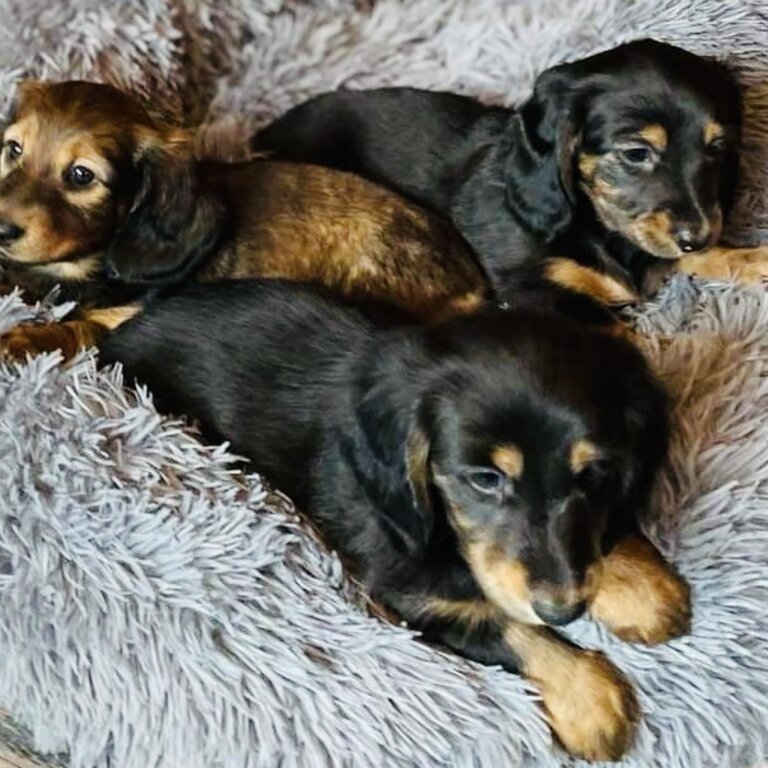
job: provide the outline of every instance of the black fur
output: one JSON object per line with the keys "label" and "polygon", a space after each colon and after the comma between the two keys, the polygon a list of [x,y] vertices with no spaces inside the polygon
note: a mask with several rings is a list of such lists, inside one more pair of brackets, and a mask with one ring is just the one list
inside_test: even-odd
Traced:
{"label": "black fur", "polygon": [[108,244],[105,256],[106,269],[126,283],[155,283],[165,280],[181,281],[187,277],[216,251],[227,230],[227,215],[222,201],[200,172],[200,165],[189,150],[175,151],[162,146],[150,145],[137,152],[134,171],[136,191],[125,221]]}
{"label": "black fur", "polygon": [[[505,292],[515,284],[521,267],[542,266],[542,255],[564,255],[609,274],[642,291],[649,267],[660,266],[653,253],[628,239],[627,232],[607,229],[581,188],[577,164],[579,151],[605,155],[620,137],[644,124],[661,123],[670,135],[669,149],[653,175],[622,167],[617,186],[631,198],[632,213],[668,210],[675,226],[682,225],[699,210],[716,219],[718,202],[725,211],[730,204],[736,180],[740,106],[738,86],[728,72],[718,65],[671,46],[652,41],[638,41],[586,59],[550,69],[538,77],[532,97],[517,111],[493,107],[454,94],[397,88],[369,91],[340,91],[319,96],[295,108],[254,137],[252,149],[280,158],[321,164],[361,174],[451,218],[475,250],[497,292]],[[726,140],[718,158],[710,158],[702,147],[701,128],[710,117],[726,127]]]}
{"label": "black fur", "polygon": [[[617,537],[633,531],[647,507],[651,485],[666,448],[667,429],[665,397],[639,352],[626,342],[537,311],[491,309],[430,328],[382,323],[336,302],[320,290],[277,280],[184,286],[114,332],[101,346],[102,361],[123,361],[129,373],[152,387],[164,408],[198,417],[211,437],[224,438],[315,521],[330,544],[347,559],[379,600],[436,639],[479,661],[514,667],[516,662],[493,620],[462,629],[425,609],[429,599],[481,600],[484,596],[462,554],[465,543],[447,513],[455,506],[472,518],[482,532],[526,568],[533,582],[573,584]],[[503,494],[479,493],[472,484],[477,472],[495,473],[489,457],[495,445],[519,445],[527,465],[518,482],[507,482]],[[600,460],[575,476],[568,464],[568,446],[583,436],[600,448]]]}

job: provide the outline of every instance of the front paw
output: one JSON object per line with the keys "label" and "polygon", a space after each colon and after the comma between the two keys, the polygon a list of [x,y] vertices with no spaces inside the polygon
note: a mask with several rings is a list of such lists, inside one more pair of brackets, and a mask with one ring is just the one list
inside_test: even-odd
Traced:
{"label": "front paw", "polygon": [[67,359],[75,354],[77,350],[76,341],[61,324],[22,324],[13,328],[4,334],[0,335],[0,356],[7,360],[24,361],[29,356],[35,356],[42,353],[60,350]]}
{"label": "front paw", "polygon": [[553,664],[546,681],[539,681],[545,706],[553,732],[569,754],[589,760],[619,760],[631,745],[639,716],[639,707],[633,688],[625,677],[603,654],[593,651],[574,651],[570,656]]}
{"label": "front paw", "polygon": [[652,544],[642,536],[631,536],[619,541],[603,560],[598,590],[590,606],[590,616],[606,625],[621,640],[651,645],[665,642],[690,632],[691,602],[690,589],[686,582],[676,574]]}
{"label": "front paw", "polygon": [[752,248],[736,248],[716,247],[699,254],[692,254],[681,258],[679,264],[682,271],[703,278],[726,280],[732,279],[744,284],[762,283],[768,276],[768,244]]}

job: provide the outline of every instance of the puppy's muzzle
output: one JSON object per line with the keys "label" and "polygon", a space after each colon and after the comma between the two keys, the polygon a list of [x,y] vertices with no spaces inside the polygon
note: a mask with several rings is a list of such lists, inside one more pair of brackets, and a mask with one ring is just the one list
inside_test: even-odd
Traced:
{"label": "puppy's muzzle", "polygon": [[712,245],[712,230],[707,221],[699,224],[681,222],[675,228],[673,235],[681,251],[687,253],[704,251]]}
{"label": "puppy's muzzle", "polygon": [[568,624],[578,618],[585,612],[587,604],[585,600],[578,600],[574,602],[567,599],[554,597],[543,597],[538,599],[534,599],[532,603],[533,610],[540,619],[547,624],[553,626],[560,626]]}

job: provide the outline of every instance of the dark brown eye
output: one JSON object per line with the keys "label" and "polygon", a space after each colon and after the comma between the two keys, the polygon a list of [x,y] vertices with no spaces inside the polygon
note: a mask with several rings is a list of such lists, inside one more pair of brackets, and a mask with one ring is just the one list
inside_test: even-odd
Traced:
{"label": "dark brown eye", "polygon": [[21,156],[23,152],[21,145],[15,140],[9,140],[5,142],[5,148],[7,153],[10,158],[15,159]]}
{"label": "dark brown eye", "polygon": [[640,165],[649,163],[653,158],[653,153],[648,147],[637,147],[626,148],[621,152],[622,158],[628,163],[634,165]]}
{"label": "dark brown eye", "polygon": [[81,188],[86,187],[94,180],[94,173],[89,169],[81,165],[76,165],[71,167],[67,173],[67,180],[75,187]]}
{"label": "dark brown eye", "polygon": [[472,470],[468,475],[468,481],[473,488],[482,493],[489,494],[496,493],[503,485],[505,481],[505,476],[500,473],[490,469]]}

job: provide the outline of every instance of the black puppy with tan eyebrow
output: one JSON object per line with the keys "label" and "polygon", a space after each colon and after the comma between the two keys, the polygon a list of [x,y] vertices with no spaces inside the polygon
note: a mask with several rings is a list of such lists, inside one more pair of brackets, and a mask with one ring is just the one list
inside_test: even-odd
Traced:
{"label": "black puppy with tan eyebrow", "polygon": [[128,372],[150,387],[165,409],[197,417],[212,436],[231,440],[234,450],[297,502],[381,602],[433,640],[479,662],[521,671],[539,687],[551,727],[570,753],[594,759],[618,759],[630,744],[638,712],[631,684],[602,654],[577,648],[552,630],[587,611],[625,641],[659,644],[687,631],[690,617],[689,590],[640,531],[654,476],[666,452],[667,418],[664,396],[640,353],[627,342],[540,311],[486,309],[430,327],[391,327],[375,323],[324,293],[281,281],[245,281],[183,287],[116,331],[101,344],[102,360],[123,362]]}
{"label": "black puppy with tan eyebrow", "polygon": [[734,193],[741,116],[739,88],[725,67],[674,47],[653,41],[639,41],[545,71],[536,81],[532,97],[517,111],[487,106],[464,96],[402,88],[324,94],[296,107],[253,138],[253,147],[279,158],[312,162],[361,174],[449,217],[474,249],[497,293],[504,293],[532,273],[591,295],[609,304],[623,304],[655,290],[664,276],[675,269],[715,278],[735,277],[751,283],[768,275],[768,248],[730,249],[716,247]]}
{"label": "black puppy with tan eyebrow", "polygon": [[198,161],[191,132],[154,120],[137,99],[107,85],[76,82],[22,84],[17,110],[4,134],[0,163],[0,265],[5,283],[22,286],[31,298],[41,298],[59,283],[64,299],[80,300],[85,310],[62,325],[22,325],[0,338],[0,352],[12,356],[60,348],[68,357],[139,310],[135,302],[154,289],[192,280],[204,281],[259,276],[313,281],[337,290],[342,296],[386,302],[423,321],[479,305],[487,292],[487,283],[470,250],[448,222],[357,176],[314,166],[262,160],[235,164]]}

